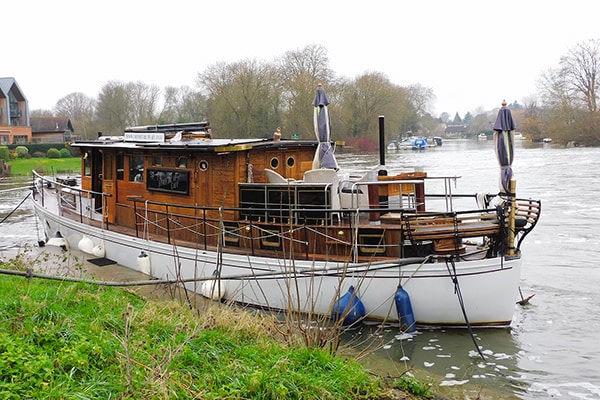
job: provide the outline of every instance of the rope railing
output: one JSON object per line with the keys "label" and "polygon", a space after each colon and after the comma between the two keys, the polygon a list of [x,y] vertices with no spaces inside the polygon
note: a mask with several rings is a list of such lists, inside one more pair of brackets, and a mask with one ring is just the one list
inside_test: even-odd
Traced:
{"label": "rope railing", "polygon": [[[205,207],[163,203],[131,198],[136,203],[144,203],[144,209],[135,209],[135,223],[137,231],[153,231],[157,234],[168,237],[170,243],[171,236],[186,232],[206,242],[223,235],[239,240],[245,240],[251,242],[271,239],[288,247],[295,245],[304,246],[307,257],[309,243],[304,239],[299,239],[302,231],[313,236],[315,241],[346,246],[352,249],[353,254],[359,252],[355,248],[360,247],[363,253],[371,250],[395,247],[398,244],[381,242],[374,243],[358,243],[357,234],[353,229],[349,239],[342,239],[336,235],[336,226],[329,226],[316,224],[315,226],[304,223],[291,223],[288,215],[300,214],[307,215],[312,212],[319,213],[334,213],[340,210],[314,208],[313,210],[297,209],[283,210],[286,214],[284,218],[275,216],[276,224],[280,229],[267,229],[264,224],[268,223],[260,218],[254,220],[247,215],[245,219],[231,219],[220,222],[216,216],[206,217],[207,213],[219,211],[217,207]],[[229,212],[246,212],[255,215],[261,215],[281,213],[282,208],[230,208],[225,210]],[[361,210],[350,210],[344,209],[343,214],[351,220],[356,220]],[[193,213],[186,213],[180,212],[187,209],[196,211]],[[180,210],[176,214],[171,211],[176,208]],[[403,209],[389,209],[393,211],[406,211]],[[285,220],[277,223],[277,218]],[[325,226],[326,229],[320,229],[319,226]]]}

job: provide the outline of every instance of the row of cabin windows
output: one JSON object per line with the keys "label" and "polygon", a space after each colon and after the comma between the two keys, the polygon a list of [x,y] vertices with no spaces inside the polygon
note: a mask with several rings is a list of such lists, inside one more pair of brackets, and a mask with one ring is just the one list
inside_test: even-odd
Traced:
{"label": "row of cabin windows", "polygon": [[[129,155],[129,169],[128,180],[132,182],[137,182],[142,183],[144,180],[144,157],[141,155],[134,155]],[[123,152],[117,153],[116,166],[117,171],[116,178],[118,180],[124,180],[125,162],[125,156]],[[89,152],[84,159],[84,164],[85,168],[84,170],[85,176],[91,176],[90,161],[91,156]],[[187,157],[182,156],[177,159],[177,167],[182,168],[186,168],[188,163]],[[163,164],[162,156],[155,156],[153,159],[153,166],[162,166]],[[106,176],[107,179],[112,179],[112,177]],[[112,163],[108,162],[109,166]]]}

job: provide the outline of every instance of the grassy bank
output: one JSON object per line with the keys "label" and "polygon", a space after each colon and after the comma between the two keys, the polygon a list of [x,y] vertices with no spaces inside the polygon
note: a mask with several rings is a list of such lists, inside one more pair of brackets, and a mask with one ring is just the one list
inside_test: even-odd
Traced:
{"label": "grassy bank", "polygon": [[65,158],[33,158],[11,160],[7,163],[11,166],[11,175],[30,175],[32,170],[36,171],[43,174],[79,174],[81,170],[81,160],[79,157]]}
{"label": "grassy bank", "polygon": [[[145,299],[130,291],[85,283],[72,283],[0,274],[0,399],[36,398],[53,399],[79,398],[94,399],[118,398],[123,399],[224,399],[406,399],[410,397],[393,386],[402,387],[401,381],[390,385],[366,371],[355,361],[334,356],[322,349],[286,345],[281,339],[281,322],[271,317],[213,304],[200,312],[175,301]],[[0,267],[21,270],[25,268],[18,258]],[[72,262],[64,258],[54,262],[62,268]]]}

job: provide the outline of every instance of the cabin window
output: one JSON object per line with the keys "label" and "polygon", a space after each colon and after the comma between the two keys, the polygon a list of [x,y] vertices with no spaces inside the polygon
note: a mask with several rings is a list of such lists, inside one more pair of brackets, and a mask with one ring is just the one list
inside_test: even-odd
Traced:
{"label": "cabin window", "polygon": [[153,165],[158,166],[162,166],[162,156],[155,156],[153,160]]}
{"label": "cabin window", "polygon": [[266,227],[260,227],[263,233],[261,237],[260,243],[260,247],[263,249],[278,250],[282,250],[282,246],[281,235],[280,231],[270,229],[266,229]]}
{"label": "cabin window", "polygon": [[270,161],[270,165],[272,169],[277,169],[277,168],[279,165],[279,159],[277,157],[273,157]]}
{"label": "cabin window", "polygon": [[181,156],[180,158],[179,156],[177,163],[177,167],[182,168],[186,168],[188,160],[186,156]]}
{"label": "cabin window", "polygon": [[91,153],[92,152],[88,151],[84,154],[83,158],[84,160],[84,175],[87,176],[91,176],[91,161],[90,163],[91,157]]}
{"label": "cabin window", "polygon": [[359,247],[358,245],[359,255],[366,255],[370,256],[379,255],[386,255],[386,247],[385,238],[382,231],[364,229],[358,230],[358,239]]}
{"label": "cabin window", "polygon": [[119,180],[123,180],[124,178],[124,154],[123,152],[119,152],[117,153],[116,162],[116,179]]}
{"label": "cabin window", "polygon": [[209,165],[207,160],[201,160],[198,165],[199,165],[199,169],[202,171],[206,171],[207,170]]}
{"label": "cabin window", "polygon": [[143,182],[144,178],[143,179],[144,173],[144,160],[142,155],[132,155],[130,158],[129,172],[130,171],[129,177],[129,181],[138,182]]}
{"label": "cabin window", "polygon": [[295,164],[295,158],[293,156],[289,156],[291,157],[288,157],[286,162],[288,167],[292,168]]}
{"label": "cabin window", "polygon": [[234,246],[240,246],[240,229],[237,223],[233,222],[228,222],[224,221],[223,224],[224,228],[223,237],[225,245]]}
{"label": "cabin window", "polygon": [[181,194],[189,194],[190,172],[185,170],[172,170],[160,168],[149,168],[147,175],[147,180],[146,189],[153,191],[160,191]]}

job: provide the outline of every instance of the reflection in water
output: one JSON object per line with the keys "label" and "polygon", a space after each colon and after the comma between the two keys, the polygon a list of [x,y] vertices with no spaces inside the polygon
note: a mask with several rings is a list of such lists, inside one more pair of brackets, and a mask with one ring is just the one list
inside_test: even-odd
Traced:
{"label": "reflection in water", "polygon": [[475,385],[508,395],[524,391],[525,386],[522,380],[523,373],[518,366],[520,351],[510,329],[482,329],[474,331],[474,338],[486,360],[482,359],[474,344],[473,340],[466,330],[420,330],[414,335],[401,333],[397,327],[387,327],[383,329],[373,325],[361,327],[359,330],[346,332],[343,339],[344,343],[351,344],[353,351],[362,352],[367,355],[360,361],[372,371],[383,376],[399,376],[407,370],[415,371],[419,377],[431,378],[439,386],[455,386],[462,390],[464,386],[472,387]]}

